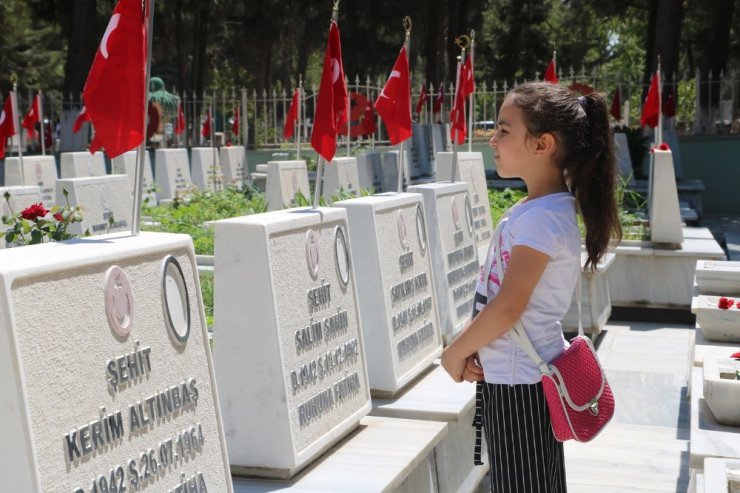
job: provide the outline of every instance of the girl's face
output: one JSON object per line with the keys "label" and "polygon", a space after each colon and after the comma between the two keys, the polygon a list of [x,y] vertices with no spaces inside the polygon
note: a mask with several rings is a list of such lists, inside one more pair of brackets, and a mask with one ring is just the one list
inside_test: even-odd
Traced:
{"label": "girl's face", "polygon": [[523,113],[519,107],[512,103],[511,98],[506,98],[500,110],[495,133],[488,143],[493,150],[496,163],[496,172],[503,178],[523,178],[532,160],[532,140],[525,125]]}

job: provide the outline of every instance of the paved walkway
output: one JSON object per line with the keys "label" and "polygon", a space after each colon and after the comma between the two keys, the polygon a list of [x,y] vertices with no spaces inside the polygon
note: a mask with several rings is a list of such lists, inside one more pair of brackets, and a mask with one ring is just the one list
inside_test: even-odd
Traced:
{"label": "paved walkway", "polygon": [[[598,493],[686,492],[689,478],[689,404],[686,395],[689,372],[689,351],[693,326],[660,324],[637,322],[613,322],[605,327],[605,331],[598,342],[598,353],[615,395],[616,409],[614,419],[597,438],[586,444],[567,442],[565,448],[568,493]],[[488,490],[488,480],[478,489],[482,493]]]}

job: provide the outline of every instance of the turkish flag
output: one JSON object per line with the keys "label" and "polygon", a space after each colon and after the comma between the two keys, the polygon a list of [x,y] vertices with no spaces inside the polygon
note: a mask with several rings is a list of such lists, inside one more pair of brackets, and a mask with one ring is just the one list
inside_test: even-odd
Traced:
{"label": "turkish flag", "polygon": [[363,135],[371,135],[375,133],[377,129],[375,118],[374,109],[372,100],[368,100],[364,110],[363,118],[362,123]]}
{"label": "turkish flag", "polygon": [[461,69],[460,78],[461,83],[459,91],[463,94],[463,99],[465,99],[474,92],[474,84],[473,69],[472,64],[471,57],[467,57]]}
{"label": "turkish flag", "polygon": [[212,129],[211,108],[209,107],[206,114],[206,119],[202,127],[201,133],[202,137],[207,139],[210,138]]}
{"label": "turkish flag", "polygon": [[451,130],[452,142],[458,144],[464,143],[467,129],[466,127],[465,110],[465,95],[462,89],[463,84],[462,81],[465,70],[463,66],[458,65],[460,68],[458,76],[458,80],[457,89],[452,109],[450,113]]}
{"label": "turkish flag", "polygon": [[119,0],[100,43],[83,91],[83,99],[89,118],[95,129],[95,138],[91,147],[93,154],[98,147],[96,143],[105,147],[109,157],[113,158],[139,145],[144,139],[145,114],[144,85],[146,58],[146,21],[142,8],[142,0]]}
{"label": "turkish flag", "polygon": [[388,132],[390,143],[395,146],[412,136],[411,125],[409,64],[405,45],[403,45],[387,81],[375,103],[376,110],[382,119]]}
{"label": "turkish flag", "polygon": [[669,92],[666,100],[663,106],[663,113],[665,117],[670,118],[674,117],[676,112],[676,107],[673,89],[669,87]]}
{"label": "turkish flag", "polygon": [[183,107],[182,102],[178,100],[178,114],[175,123],[174,131],[177,136],[181,135],[185,130],[185,119]]}
{"label": "turkish flag", "polygon": [[36,136],[35,124],[40,122],[40,98],[38,94],[34,98],[32,104],[24,118],[22,122],[22,127],[26,129],[29,138],[33,140]]}
{"label": "turkish flag", "polygon": [[612,97],[612,105],[611,103],[610,113],[616,121],[621,121],[621,88],[618,86],[615,90]]}
{"label": "turkish flag", "polygon": [[417,102],[416,109],[415,113],[420,115],[427,101],[427,93],[426,88],[424,84],[421,85],[421,90],[420,95]]}
{"label": "turkish flag", "polygon": [[646,124],[653,128],[657,126],[659,121],[659,114],[660,92],[658,80],[659,76],[657,70],[652,77],[650,86],[642,109],[641,120],[641,125],[643,128]]}
{"label": "turkish flag", "polygon": [[231,131],[233,136],[234,135],[238,135],[239,133],[240,121],[240,112],[238,107],[237,106],[234,110],[233,115],[233,121]]}
{"label": "turkish flag", "polygon": [[294,127],[297,120],[298,114],[299,97],[300,93],[299,88],[296,88],[292,97],[292,99],[285,121],[284,125],[283,134],[285,139],[289,139],[293,137],[294,133]]}
{"label": "turkish flag", "polygon": [[327,161],[331,161],[335,155],[338,129],[348,123],[347,111],[349,102],[342,62],[340,35],[336,22],[332,21],[330,26],[329,35],[324,61],[311,139],[311,147]]}
{"label": "turkish flag", "polygon": [[559,82],[556,71],[556,64],[555,59],[551,59],[550,63],[548,65],[544,76],[544,80],[551,83],[556,84]]}
{"label": "turkish flag", "polygon": [[444,100],[444,84],[440,83],[439,89],[434,101],[433,113],[440,113]]}
{"label": "turkish flag", "polygon": [[85,106],[83,106],[80,111],[73,125],[73,133],[77,133],[81,128],[83,123],[90,120]]}
{"label": "turkish flag", "polygon": [[0,114],[0,159],[4,158],[5,152],[6,140],[19,133],[19,129],[17,123],[17,119],[14,101],[14,95],[11,90],[5,102],[1,113]]}

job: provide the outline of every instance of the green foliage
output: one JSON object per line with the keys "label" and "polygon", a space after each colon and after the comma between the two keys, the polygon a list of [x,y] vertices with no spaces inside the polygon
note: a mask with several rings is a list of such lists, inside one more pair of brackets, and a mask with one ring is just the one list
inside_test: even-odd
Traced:
{"label": "green foliage", "polygon": [[525,191],[521,190],[514,190],[507,188],[503,190],[491,189],[488,190],[489,201],[491,210],[492,225],[496,225],[505,211],[514,204],[525,197],[527,195]]}
{"label": "green foliage", "polygon": [[146,230],[189,234],[193,239],[196,254],[213,254],[214,249],[213,228],[208,223],[221,219],[242,216],[266,211],[266,202],[263,194],[251,188],[238,189],[234,188],[228,188],[217,192],[209,191],[192,190],[185,194],[178,194],[172,203],[151,207],[144,207],[144,213],[150,220],[142,226]]}
{"label": "green foliage", "polygon": [[[82,221],[82,211],[79,205],[72,207],[69,203],[67,190],[63,188],[63,194],[67,202],[65,206],[54,205],[50,210],[45,209],[42,203],[33,204],[22,211],[14,211],[11,202],[11,195],[8,191],[2,195],[11,214],[2,216],[2,223],[9,226],[4,235],[4,239],[8,245],[19,246],[39,244],[48,241],[59,242],[78,236],[67,232],[68,225]],[[113,222],[112,216],[109,220],[109,229]],[[89,236],[89,232],[85,231],[84,236]]]}

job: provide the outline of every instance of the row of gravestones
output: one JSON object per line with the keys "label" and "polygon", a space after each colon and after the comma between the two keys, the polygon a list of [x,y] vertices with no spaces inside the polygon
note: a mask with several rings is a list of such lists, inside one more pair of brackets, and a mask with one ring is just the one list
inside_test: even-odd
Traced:
{"label": "row of gravestones", "polygon": [[[469,318],[479,265],[473,194],[466,183],[437,183],[412,186],[407,193],[377,195],[338,202],[330,208],[284,210],[216,222],[214,350],[211,354],[191,238],[168,234],[114,235],[65,243],[7,249],[0,252],[0,319],[5,330],[0,342],[0,403],[7,427],[0,469],[10,491],[66,491],[74,493],[112,491],[263,491],[283,487],[306,491],[473,491],[486,469],[472,467],[473,386],[454,384],[433,361]],[[247,477],[231,480],[230,474],[284,478],[280,484]]]}
{"label": "row of gravestones", "polygon": [[689,490],[699,493],[719,491],[736,491],[740,486],[740,385],[740,331],[740,262],[699,260],[696,265],[691,311],[696,315],[696,329],[689,385],[691,397],[691,439],[689,447],[690,454],[691,484]]}
{"label": "row of gravestones", "polygon": [[692,482],[690,490],[698,493],[726,491],[734,492],[740,489],[740,397],[740,283],[740,262],[702,260],[697,262],[691,311],[696,315],[696,329],[689,386],[691,397],[690,465]]}

